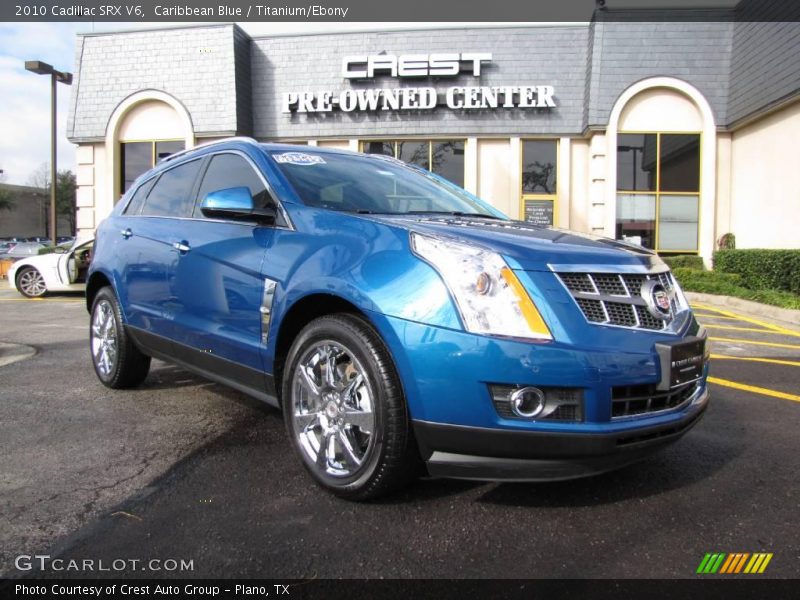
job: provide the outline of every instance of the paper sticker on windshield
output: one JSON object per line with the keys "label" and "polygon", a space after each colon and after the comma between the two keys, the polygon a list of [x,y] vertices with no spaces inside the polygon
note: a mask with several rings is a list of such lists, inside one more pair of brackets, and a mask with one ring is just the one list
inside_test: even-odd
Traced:
{"label": "paper sticker on windshield", "polygon": [[273,157],[278,163],[285,164],[307,165],[326,164],[324,159],[317,155],[313,155],[300,152],[287,152],[280,154],[274,154]]}

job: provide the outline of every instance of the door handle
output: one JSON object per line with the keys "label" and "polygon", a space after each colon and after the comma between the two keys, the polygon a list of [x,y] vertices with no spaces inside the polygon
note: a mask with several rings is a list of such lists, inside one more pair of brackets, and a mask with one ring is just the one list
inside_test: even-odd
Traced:
{"label": "door handle", "polygon": [[120,231],[121,236],[125,239],[129,239],[133,234],[131,228],[127,228]]}
{"label": "door handle", "polygon": [[179,253],[184,254],[188,253],[191,249],[187,242],[183,241],[184,242],[174,242],[171,246],[179,252]]}

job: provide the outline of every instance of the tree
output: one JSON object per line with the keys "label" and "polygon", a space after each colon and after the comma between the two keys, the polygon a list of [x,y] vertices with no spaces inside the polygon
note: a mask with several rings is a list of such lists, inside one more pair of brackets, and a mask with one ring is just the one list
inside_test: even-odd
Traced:
{"label": "tree", "polygon": [[30,187],[37,188],[45,192],[49,193],[50,185],[50,166],[48,162],[42,162],[31,174],[28,178],[27,183]]}
{"label": "tree", "polygon": [[50,168],[49,163],[45,162],[39,165],[31,174],[28,178],[27,182],[29,186],[37,189],[37,196],[43,197],[40,208],[44,225],[43,237],[49,237],[49,208],[50,186]]}
{"label": "tree", "polygon": [[71,170],[62,170],[57,173],[56,180],[56,206],[57,214],[65,217],[69,225],[70,234],[74,236],[76,229],[76,176]]}
{"label": "tree", "polygon": [[[69,225],[70,234],[74,235],[76,228],[76,176],[71,170],[62,170],[57,172],[56,179],[56,210],[61,222],[66,220]],[[28,177],[28,185],[40,189],[46,198],[42,205],[46,227],[45,235],[49,237],[49,214],[50,180],[51,173],[49,163],[43,163]]]}

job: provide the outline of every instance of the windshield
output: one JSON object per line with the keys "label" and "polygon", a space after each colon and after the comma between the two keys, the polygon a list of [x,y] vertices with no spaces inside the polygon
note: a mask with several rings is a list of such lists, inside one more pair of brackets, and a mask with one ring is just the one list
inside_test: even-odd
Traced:
{"label": "windshield", "polygon": [[418,214],[422,213],[470,215],[492,218],[505,218],[489,206],[460,188],[437,177],[411,168],[396,160],[377,157],[327,153],[272,151],[271,155],[300,198],[306,205],[339,211],[356,212],[368,214]]}

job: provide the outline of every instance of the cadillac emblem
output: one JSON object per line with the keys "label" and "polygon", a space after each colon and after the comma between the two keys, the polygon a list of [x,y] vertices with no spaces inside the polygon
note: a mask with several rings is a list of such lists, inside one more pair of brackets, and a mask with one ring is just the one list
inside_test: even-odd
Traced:
{"label": "cadillac emblem", "polygon": [[672,311],[670,294],[660,282],[656,280],[649,280],[644,282],[641,288],[640,294],[646,304],[648,310],[653,317],[663,320],[669,320],[672,316]]}

